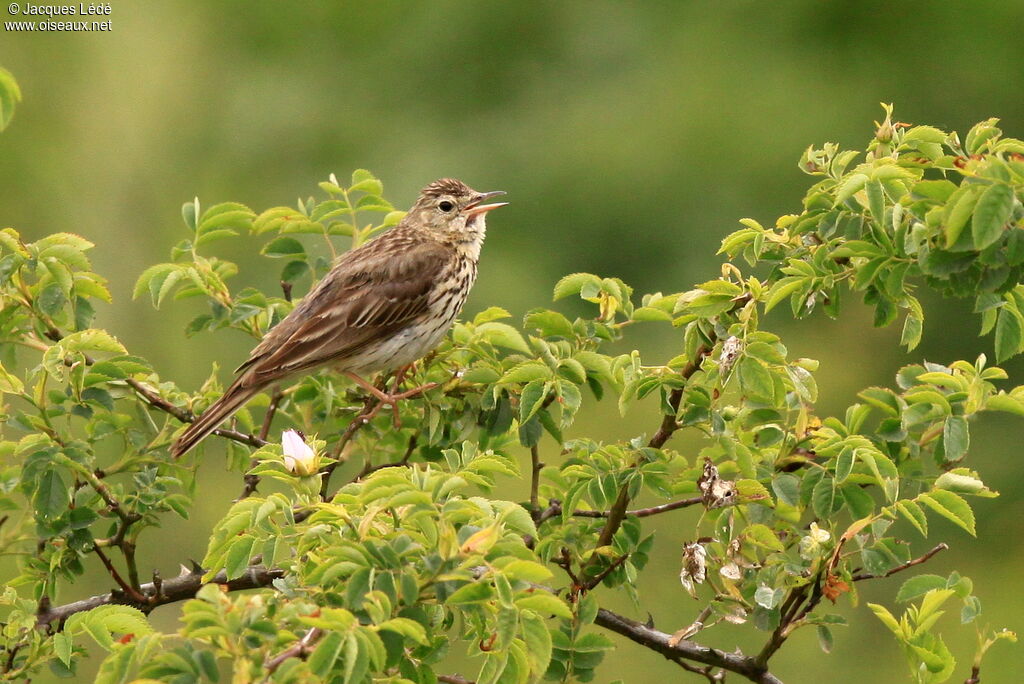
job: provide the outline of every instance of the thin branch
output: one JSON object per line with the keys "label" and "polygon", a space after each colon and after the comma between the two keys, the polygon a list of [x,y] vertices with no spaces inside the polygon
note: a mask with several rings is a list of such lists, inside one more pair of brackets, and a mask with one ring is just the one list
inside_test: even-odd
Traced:
{"label": "thin branch", "polygon": [[[139,396],[150,406],[169,414],[184,423],[192,423],[197,419],[192,413],[185,409],[175,406],[134,378],[128,378],[124,381],[134,389]],[[212,434],[244,444],[258,448],[265,446],[268,442],[255,435],[228,429],[220,428],[212,430]]]}
{"label": "thin branch", "polygon": [[[263,422],[258,437],[262,440],[266,441],[268,437],[271,425],[276,414],[280,403],[283,397],[283,393],[279,386],[275,386],[272,394],[270,403],[265,413]],[[256,492],[258,486],[260,481],[260,476],[249,473],[246,473],[243,478],[244,484],[243,490],[238,499],[239,500],[247,498]],[[254,468],[259,464],[258,460],[254,458],[250,460],[249,470]]]}
{"label": "thin branch", "polygon": [[305,658],[312,650],[312,645],[323,635],[323,630],[314,627],[308,630],[303,637],[276,656],[267,659],[264,664],[268,677],[286,660],[293,657]]}
{"label": "thin branch", "polygon": [[148,604],[148,599],[134,587],[123,579],[110,560],[99,546],[95,546],[93,550],[103,563],[110,575],[125,594],[137,603],[144,604]]}
{"label": "thin branch", "polygon": [[358,430],[369,423],[368,417],[372,410],[373,396],[366,396],[363,409],[350,422],[334,447],[331,461],[320,469],[321,481],[320,498],[325,501],[328,499],[328,492],[330,479],[335,469],[347,460],[345,450]]}
{"label": "thin branch", "polygon": [[541,470],[544,466],[539,457],[539,448],[537,444],[533,444],[530,449],[531,457],[531,479],[530,502],[530,510],[536,520],[539,514],[538,494],[540,475]]}
{"label": "thin branch", "polygon": [[[624,520],[630,499],[627,484],[623,484],[620,488],[617,498],[610,509],[607,521],[599,536],[596,547],[608,546]],[[670,393],[668,401],[670,412],[664,414],[660,428],[650,440],[648,446],[652,448],[661,449],[679,427],[676,416],[683,396],[683,388],[676,388]],[[685,382],[698,370],[703,360],[711,351],[711,347],[702,344],[697,350],[694,358],[687,363],[679,373],[680,378]],[[634,467],[640,466],[640,462],[635,462]]]}
{"label": "thin branch", "polygon": [[446,675],[448,674],[442,674],[437,676],[437,680],[446,684],[476,684],[476,682],[465,678],[456,674]]}
{"label": "thin branch", "polygon": [[873,575],[865,573],[859,573],[852,576],[852,581],[860,581],[874,579],[885,578],[912,567],[926,562],[939,553],[950,548],[946,543],[940,543],[921,556],[894,567],[882,574],[878,575]]}
{"label": "thin branch", "polygon": [[980,676],[980,665],[973,665],[971,672],[971,676],[965,680],[964,684],[980,684],[981,681]]}
{"label": "thin branch", "polygon": [[605,578],[619,567],[628,559],[630,554],[626,553],[621,556],[604,569],[596,576],[585,583],[584,589],[587,591],[591,590],[599,585]]}
{"label": "thin branch", "polygon": [[[42,627],[53,625],[59,625],[71,615],[90,610],[101,605],[116,604],[132,605],[147,613],[156,607],[192,598],[204,584],[202,578],[204,572],[201,568],[193,567],[177,577],[160,582],[143,584],[139,590],[143,600],[137,601],[120,591],[95,596],[56,607],[41,604],[37,616],[37,626]],[[229,591],[234,591],[264,587],[271,585],[273,581],[283,576],[283,571],[278,569],[269,569],[263,566],[250,566],[239,578],[228,581],[224,570],[217,574],[209,583],[224,586]]]}
{"label": "thin branch", "polygon": [[407,465],[417,445],[418,434],[413,434],[410,439],[408,446],[402,458],[397,461],[374,465],[366,464],[363,468],[353,479],[354,482],[362,479],[376,471],[393,467],[401,467]]}
{"label": "thin branch", "polygon": [[700,663],[738,674],[757,684],[783,684],[780,680],[752,658],[739,652],[729,653],[701,645],[689,640],[681,640],[670,646],[671,635],[660,631],[600,607],[595,620],[596,624],[615,632],[647,648],[662,654],[666,658],[677,663],[686,660]]}

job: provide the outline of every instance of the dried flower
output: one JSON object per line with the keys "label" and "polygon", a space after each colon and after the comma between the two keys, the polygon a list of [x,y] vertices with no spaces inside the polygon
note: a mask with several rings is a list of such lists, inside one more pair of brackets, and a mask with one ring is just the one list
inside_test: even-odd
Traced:
{"label": "dried flower", "polygon": [[697,483],[702,495],[702,499],[706,508],[710,509],[730,505],[734,503],[737,491],[733,481],[721,479],[717,468],[711,460],[706,458],[703,472]]}
{"label": "dried flower", "polygon": [[696,598],[695,584],[703,583],[706,577],[706,562],[707,552],[700,542],[684,543],[680,575],[680,581],[689,593]]}
{"label": "dried flower", "polygon": [[719,365],[720,375],[727,376],[738,357],[743,348],[743,343],[737,336],[731,336],[723,342],[721,352],[719,358]]}

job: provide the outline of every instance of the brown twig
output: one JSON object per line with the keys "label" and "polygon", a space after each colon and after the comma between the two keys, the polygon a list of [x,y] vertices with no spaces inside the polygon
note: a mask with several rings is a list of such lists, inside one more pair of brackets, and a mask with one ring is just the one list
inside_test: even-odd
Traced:
{"label": "brown twig", "polygon": [[[119,591],[95,596],[56,607],[41,603],[37,615],[37,625],[41,627],[60,624],[73,614],[90,610],[99,606],[113,604],[132,605],[147,613],[156,607],[192,598],[204,584],[202,580],[203,568],[194,567],[171,579],[142,585],[139,590],[143,600],[138,601]],[[251,566],[239,577],[229,581],[222,570],[209,583],[223,586],[229,591],[235,591],[269,586],[275,580],[283,576],[283,571],[259,566]]]}
{"label": "brown twig", "polygon": [[[278,386],[275,386],[272,394],[270,403],[265,413],[263,422],[258,437],[261,440],[266,441],[269,435],[270,429],[280,403],[283,397],[283,393]],[[260,479],[258,475],[246,473],[243,479],[244,483],[243,490],[238,499],[239,500],[247,498],[256,492]],[[256,467],[259,463],[257,459],[251,459],[249,467],[250,470]]]}
{"label": "brown twig", "polygon": [[627,553],[622,555],[605,568],[596,576],[585,583],[584,590],[589,591],[596,587],[609,575],[619,567],[628,559],[630,554]]}
{"label": "brown twig", "polygon": [[757,684],[783,684],[780,680],[754,659],[739,652],[729,653],[701,645],[689,640],[683,640],[670,644],[671,635],[600,607],[595,620],[596,624],[628,638],[638,644],[662,654],[666,658],[678,664],[685,660],[700,663],[738,674]]}
{"label": "brown twig", "polygon": [[865,573],[857,573],[852,576],[852,581],[861,581],[875,579],[885,578],[912,567],[926,562],[939,553],[950,548],[946,543],[940,543],[921,556],[894,567],[880,575],[873,575]]}
{"label": "brown twig", "polygon": [[286,660],[293,657],[305,658],[312,650],[312,645],[323,635],[323,630],[314,627],[308,630],[304,636],[296,642],[284,650],[276,656],[267,659],[264,664],[268,677]]}
{"label": "brown twig", "polygon": [[[185,409],[175,406],[134,378],[128,378],[124,381],[134,389],[139,396],[149,405],[154,408],[169,414],[184,423],[192,423],[197,419],[192,413]],[[210,433],[227,439],[258,448],[266,445],[267,441],[255,435],[228,429],[218,428]]]}
{"label": "brown twig", "polygon": [[971,675],[969,678],[965,680],[964,684],[980,684],[981,681],[980,676],[980,667],[981,666],[977,665],[972,666]]}
{"label": "brown twig", "polygon": [[[616,499],[609,511],[607,522],[600,532],[596,547],[609,545],[624,519],[630,500],[628,484],[624,483],[620,488]],[[649,442],[648,447],[659,449],[663,446],[679,427],[676,416],[683,396],[683,388],[676,388],[670,393],[668,401],[670,412],[664,414],[661,425]],[[709,354],[712,348],[707,345],[701,345],[697,350],[694,358],[687,363],[679,373],[680,378],[685,382],[698,370],[705,356]],[[640,462],[634,462],[633,467],[639,466]]]}
{"label": "brown twig", "polygon": [[418,438],[418,434],[413,434],[410,439],[408,446],[402,458],[397,461],[374,465],[365,464],[363,468],[353,479],[353,481],[358,481],[379,470],[394,467],[401,467],[407,465],[416,447]]}
{"label": "brown twig", "polygon": [[476,684],[475,680],[470,680],[456,674],[446,675],[448,674],[442,674],[437,676],[437,680],[446,684]]}
{"label": "brown twig", "polygon": [[125,594],[135,602],[141,604],[148,604],[148,599],[134,587],[123,579],[120,574],[106,555],[99,546],[95,546],[93,550],[103,563],[110,575]]}
{"label": "brown twig", "polygon": [[531,478],[530,501],[530,509],[535,521],[539,516],[540,511],[538,501],[538,494],[541,469],[545,466],[540,460],[538,444],[533,444],[530,449],[531,457]]}
{"label": "brown twig", "polygon": [[357,431],[369,423],[368,417],[372,410],[373,396],[367,396],[364,401],[363,409],[351,420],[343,433],[333,448],[331,461],[320,469],[321,481],[320,498],[325,501],[328,499],[328,492],[330,479],[335,469],[345,461],[344,451]]}

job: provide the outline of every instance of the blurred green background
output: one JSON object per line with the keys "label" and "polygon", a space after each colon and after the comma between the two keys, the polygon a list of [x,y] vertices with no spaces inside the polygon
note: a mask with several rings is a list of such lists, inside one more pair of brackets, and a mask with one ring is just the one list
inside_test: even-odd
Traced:
{"label": "blurred green background", "polygon": [[[11,128],[0,137],[0,226],[11,225],[31,239],[63,229],[95,241],[94,266],[110,279],[116,303],[100,309],[99,323],[185,388],[195,388],[215,361],[230,369],[244,358],[252,342],[233,332],[185,341],[183,325],[200,310],[197,302],[170,303],[159,312],[129,297],[136,276],[184,236],[179,206],[197,194],[205,205],[234,199],[259,210],[311,194],[328,173],[366,167],[380,176],[394,205],[406,208],[422,185],[440,176],[458,176],[480,190],[506,189],[512,206],[493,215],[479,280],[466,312],[497,304],[518,315],[550,301],[550,288],[559,275],[581,270],[622,277],[640,291],[680,291],[719,272],[718,242],[746,215],[768,222],[796,209],[809,180],[795,165],[805,146],[830,141],[862,148],[884,101],[896,103],[896,118],[961,131],[989,115],[1001,117],[1007,134],[1024,137],[1024,14],[1014,2],[728,2],[469,2],[305,3],[175,0],[144,2],[113,1],[111,33],[0,33],[0,62],[17,76],[25,97]],[[910,356],[898,349],[898,329],[870,330],[870,312],[851,298],[843,318],[789,322],[781,308],[767,322],[797,355],[821,359],[822,412],[840,412],[864,385],[889,384],[900,365],[925,359],[946,362],[988,351],[966,303],[929,300],[924,343]],[[1019,584],[1024,564],[1019,422],[988,417],[972,429],[972,464],[1003,497],[977,502],[979,541],[937,522],[927,543],[949,542],[953,550],[935,558],[924,571],[945,574],[955,567],[975,580],[986,622],[1024,629]],[[786,682],[905,681],[903,656],[864,605],[852,611],[831,655],[820,654],[813,631],[799,632],[777,657],[774,669]],[[204,474],[203,509],[191,520],[143,537],[140,557],[169,576],[185,557],[201,558],[209,525],[226,509],[237,479],[211,457]],[[679,546],[692,529],[687,512],[657,518],[660,541],[641,590],[660,628],[670,632],[691,622],[699,607],[677,584]],[[599,681],[697,680],[661,658],[625,642],[600,672]],[[609,402],[573,431],[614,440],[654,429],[654,406],[639,406],[622,420]],[[215,249],[243,265],[232,286],[271,286],[275,275],[255,255],[257,242],[238,238]],[[999,645],[983,670],[984,682],[1020,682],[1024,648]],[[952,620],[945,631],[959,662],[958,681],[967,677],[974,633]],[[668,358],[680,340],[654,325],[635,345],[652,358]],[[756,645],[744,629],[715,627],[702,640],[726,650]],[[891,602],[901,579],[861,584],[862,600]],[[96,573],[64,600],[108,588]],[[680,437],[672,445],[691,456],[701,442]],[[174,608],[163,608],[154,618],[172,629]],[[1024,362],[1005,364],[1018,383],[1024,379]],[[502,496],[522,496],[520,485]]]}

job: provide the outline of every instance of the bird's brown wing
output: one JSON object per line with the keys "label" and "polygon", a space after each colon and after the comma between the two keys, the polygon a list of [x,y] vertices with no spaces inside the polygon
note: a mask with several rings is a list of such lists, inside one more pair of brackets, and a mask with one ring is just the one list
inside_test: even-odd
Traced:
{"label": "bird's brown wing", "polygon": [[342,257],[331,271],[276,328],[270,331],[238,371],[244,370],[252,383],[263,385],[278,378],[333,362],[340,362],[396,332],[428,311],[430,294],[451,254],[449,247],[440,243],[399,234],[388,240],[388,235]]}

